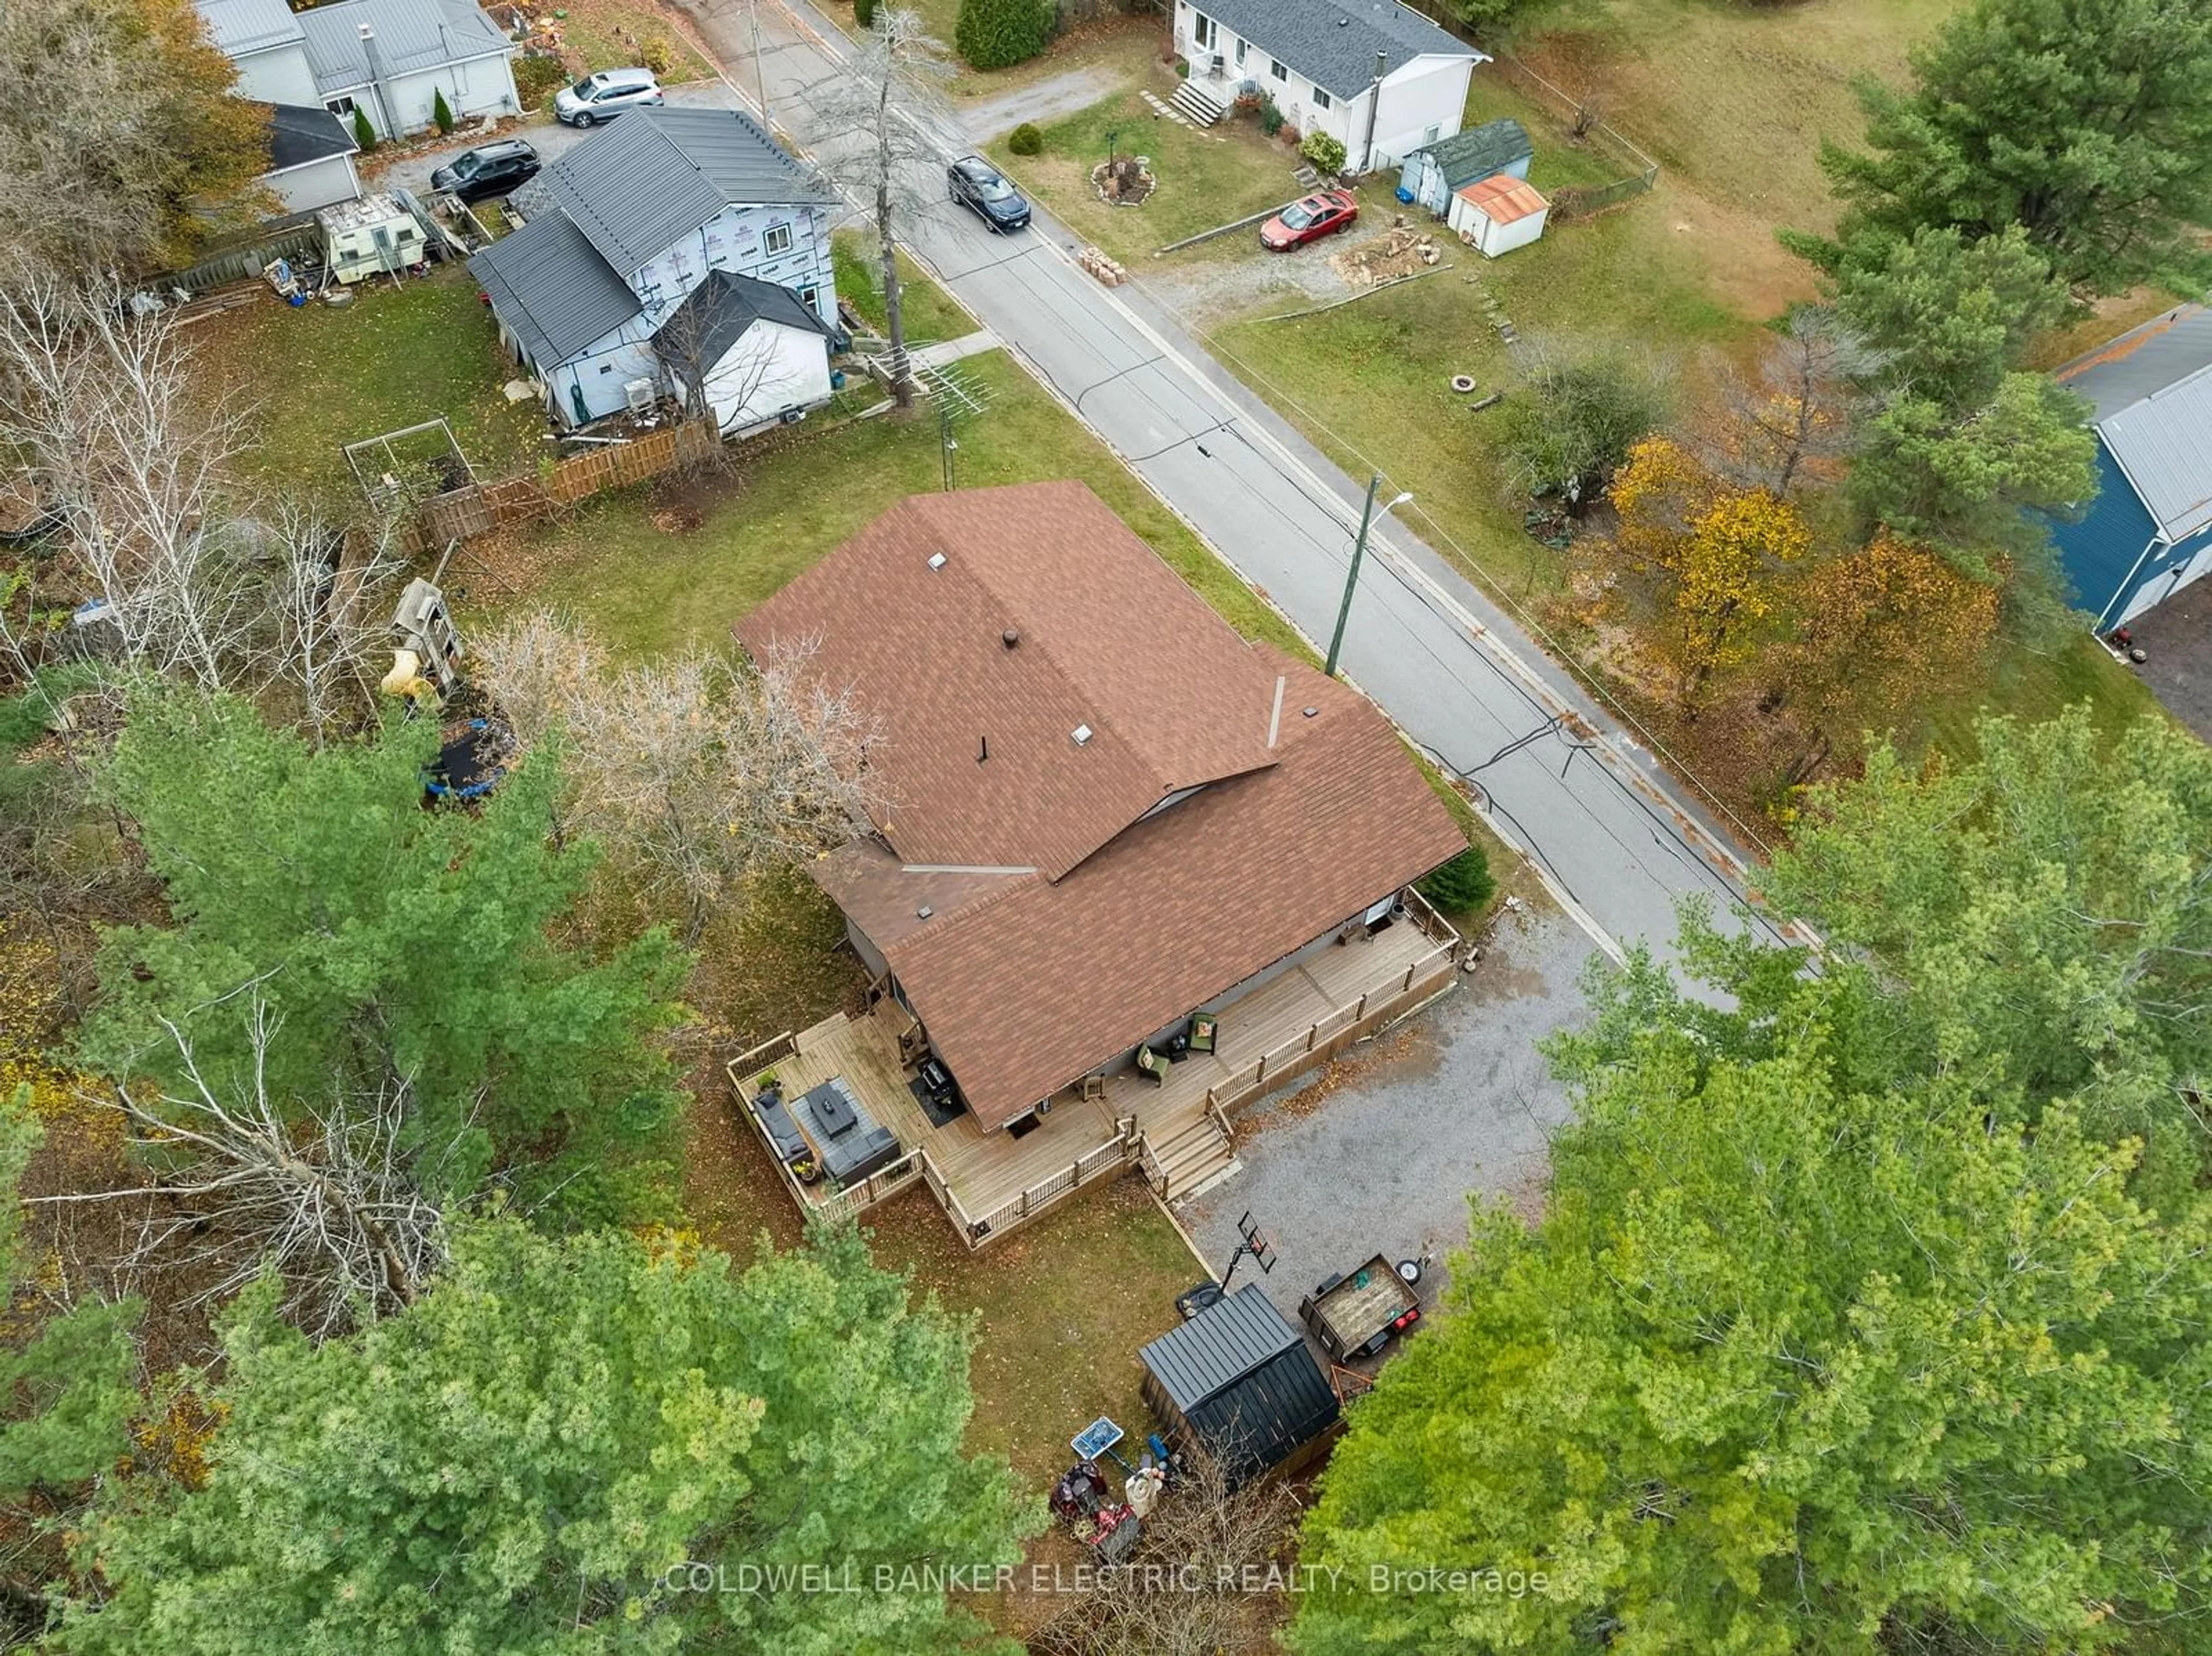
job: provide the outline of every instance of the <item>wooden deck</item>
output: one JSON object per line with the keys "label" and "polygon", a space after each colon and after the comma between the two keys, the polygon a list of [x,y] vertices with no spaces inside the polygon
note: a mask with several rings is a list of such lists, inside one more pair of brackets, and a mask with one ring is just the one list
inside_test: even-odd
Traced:
{"label": "wooden deck", "polygon": [[1220,1007],[1217,1052],[1189,1055],[1158,1083],[1133,1070],[1105,1078],[1103,1098],[1085,1100],[1079,1085],[1060,1092],[1034,1129],[1018,1138],[1005,1130],[985,1131],[965,1113],[942,1127],[933,1123],[908,1088],[915,1072],[900,1060],[900,1037],[913,1019],[888,995],[860,1019],[840,1015],[756,1051],[730,1069],[740,1099],[750,1100],[762,1074],[772,1068],[788,1098],[840,1076],[875,1120],[895,1133],[908,1156],[862,1187],[838,1192],[786,1180],[801,1204],[823,1211],[854,1212],[922,1177],[975,1247],[1079,1187],[1134,1162],[1164,1195],[1180,1193],[1231,1163],[1231,1113],[1329,1058],[1346,1043],[1425,999],[1450,980],[1456,937],[1425,913],[1324,949],[1241,999]]}

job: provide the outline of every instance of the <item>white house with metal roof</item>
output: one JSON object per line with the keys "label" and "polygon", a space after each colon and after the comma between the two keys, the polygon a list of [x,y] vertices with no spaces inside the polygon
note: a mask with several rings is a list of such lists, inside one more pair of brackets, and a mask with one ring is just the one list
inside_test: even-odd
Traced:
{"label": "white house with metal roof", "polygon": [[2100,634],[2124,624],[2212,571],[2212,307],[2191,304],[2166,313],[2056,371],[2057,380],[2090,400],[2098,445],[2100,494],[2084,510],[2054,520],[2051,531],[2077,600]]}
{"label": "white house with metal roof", "polygon": [[638,108],[580,143],[515,194],[510,204],[526,223],[469,262],[499,321],[503,343],[543,385],[549,412],[563,425],[578,426],[623,409],[635,383],[664,384],[667,340],[657,351],[653,337],[711,271],[724,270],[787,289],[830,331],[837,315],[829,234],[834,193],[746,114],[728,109]]}
{"label": "white house with metal roof", "polygon": [[349,124],[357,109],[381,136],[413,133],[432,125],[436,98],[441,92],[456,119],[520,112],[511,65],[515,44],[471,0],[345,0],[295,14],[280,0],[195,0],[213,41],[238,68],[238,91],[246,97],[286,106],[321,107]]}
{"label": "white house with metal roof", "polygon": [[1194,97],[1220,112],[1244,91],[1270,95],[1288,120],[1303,132],[1326,131],[1345,144],[1348,174],[1395,166],[1409,154],[1461,130],[1473,69],[1489,57],[1395,0],[1176,0],[1173,25],[1175,46],[1191,68],[1180,102]]}

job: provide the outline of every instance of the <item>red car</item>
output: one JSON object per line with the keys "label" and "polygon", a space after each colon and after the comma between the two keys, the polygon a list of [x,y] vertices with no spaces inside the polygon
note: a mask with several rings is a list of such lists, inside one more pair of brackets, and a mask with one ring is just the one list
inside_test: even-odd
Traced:
{"label": "red car", "polygon": [[1349,228],[1358,217],[1358,203],[1349,193],[1340,191],[1323,191],[1291,204],[1263,224],[1259,235],[1262,246],[1269,252],[1283,252]]}

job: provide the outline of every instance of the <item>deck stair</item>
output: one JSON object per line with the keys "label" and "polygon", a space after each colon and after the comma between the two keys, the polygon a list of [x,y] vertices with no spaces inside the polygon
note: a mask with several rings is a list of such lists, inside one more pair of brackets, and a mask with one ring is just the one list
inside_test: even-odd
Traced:
{"label": "deck stair", "polygon": [[1154,1182],[1163,1198],[1172,1200],[1190,1194],[1235,1165],[1233,1143],[1210,1113],[1174,1131],[1152,1149],[1160,1174]]}
{"label": "deck stair", "polygon": [[1170,106],[1184,116],[1192,126],[1201,129],[1212,126],[1229,112],[1229,106],[1210,83],[1194,77],[1182,80],[1169,100]]}

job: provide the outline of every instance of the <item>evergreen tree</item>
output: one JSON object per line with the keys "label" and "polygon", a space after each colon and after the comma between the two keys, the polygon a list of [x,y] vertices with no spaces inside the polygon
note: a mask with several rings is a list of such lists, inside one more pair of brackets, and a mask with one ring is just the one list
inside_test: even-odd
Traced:
{"label": "evergreen tree", "polygon": [[434,92],[433,121],[441,135],[450,135],[455,126],[455,119],[442,88],[435,88]]}
{"label": "evergreen tree", "polygon": [[378,142],[376,132],[365,111],[357,106],[353,112],[352,128],[355,143],[359,151],[365,155],[374,150]]}
{"label": "evergreen tree", "polygon": [[1050,43],[1056,15],[1052,0],[961,0],[955,30],[955,46],[961,58],[975,69],[987,70],[1007,68],[1035,58]]}
{"label": "evergreen tree", "polygon": [[[1301,1562],[1345,1569],[1342,1589],[1304,1598],[1291,1644],[1299,1652],[1861,1653],[1883,1648],[2031,1653],[2124,1647],[2154,1624],[2176,1649],[2198,1647],[2212,1625],[2212,1567],[2200,1543],[2212,1509],[2212,1360],[2200,1331],[2212,1273],[2212,1202],[2200,1191],[2158,1219],[2130,1194],[2134,1143],[2109,1143],[2063,1098],[2027,1126],[2011,1094],[1975,1088],[1970,1069],[1867,1091],[1887,1019],[1864,974],[1808,985],[1786,951],[1765,951],[1758,1017],[1702,1007],[1679,1022],[1652,969],[1614,1016],[1615,1040],[1563,1050],[1582,1119],[1557,1140],[1548,1211],[1533,1232],[1506,1210],[1482,1211],[1454,1269],[1445,1315],[1382,1374],[1325,1473]],[[1471,1570],[1468,1591],[1411,1589],[1376,1568]]]}
{"label": "evergreen tree", "polygon": [[926,1566],[1011,1564],[1040,1517],[1003,1462],[965,1458],[960,1442],[969,1410],[966,1331],[934,1307],[910,1309],[905,1280],[875,1269],[851,1231],[735,1271],[726,1256],[665,1234],[646,1241],[610,1232],[554,1242],[509,1221],[464,1231],[449,1275],[407,1311],[318,1348],[276,1321],[265,1292],[231,1326],[204,1488],[147,1478],[113,1489],[88,1528],[84,1564],[98,1592],[69,1607],[61,1649],[144,1656],[246,1652],[441,1656],[454,1652],[778,1652],[797,1656],[872,1656],[1001,1648],[922,1574]]}
{"label": "evergreen tree", "polygon": [[1971,240],[1997,234],[2016,221],[2066,282],[2097,293],[2118,293],[2147,281],[2202,280],[2211,264],[2194,234],[2212,220],[2212,9],[2198,0],[1979,0],[1911,58],[1918,83],[1908,93],[1871,82],[1860,88],[1870,154],[1827,147],[1822,162],[1845,207],[1844,240],[1870,232],[1903,239],[1922,227],[1957,227]]}
{"label": "evergreen tree", "polygon": [[372,1093],[400,1078],[410,1083],[427,1143],[468,1147],[444,1173],[456,1189],[474,1189],[488,1166],[512,1168],[527,1200],[558,1186],[564,1210],[588,1217],[630,1211],[653,1199],[647,1186],[679,1095],[653,1034],[674,1021],[684,956],[659,932],[618,951],[593,951],[573,936],[594,859],[588,846],[555,841],[550,803],[558,792],[558,753],[532,754],[475,810],[423,806],[422,772],[439,746],[434,726],[401,723],[367,741],[314,749],[235,699],[152,691],[137,698],[111,764],[115,803],[137,826],[149,866],[164,881],[173,927],[126,926],[105,939],[99,962],[100,1000],[82,1035],[87,1059],[117,1077],[149,1076],[181,1090],[180,1055],[164,1019],[186,1037],[210,1084],[234,1096],[251,1093],[250,1004],[258,998],[282,1019],[265,1059],[267,1090],[276,1098],[325,1100],[337,1085]]}

